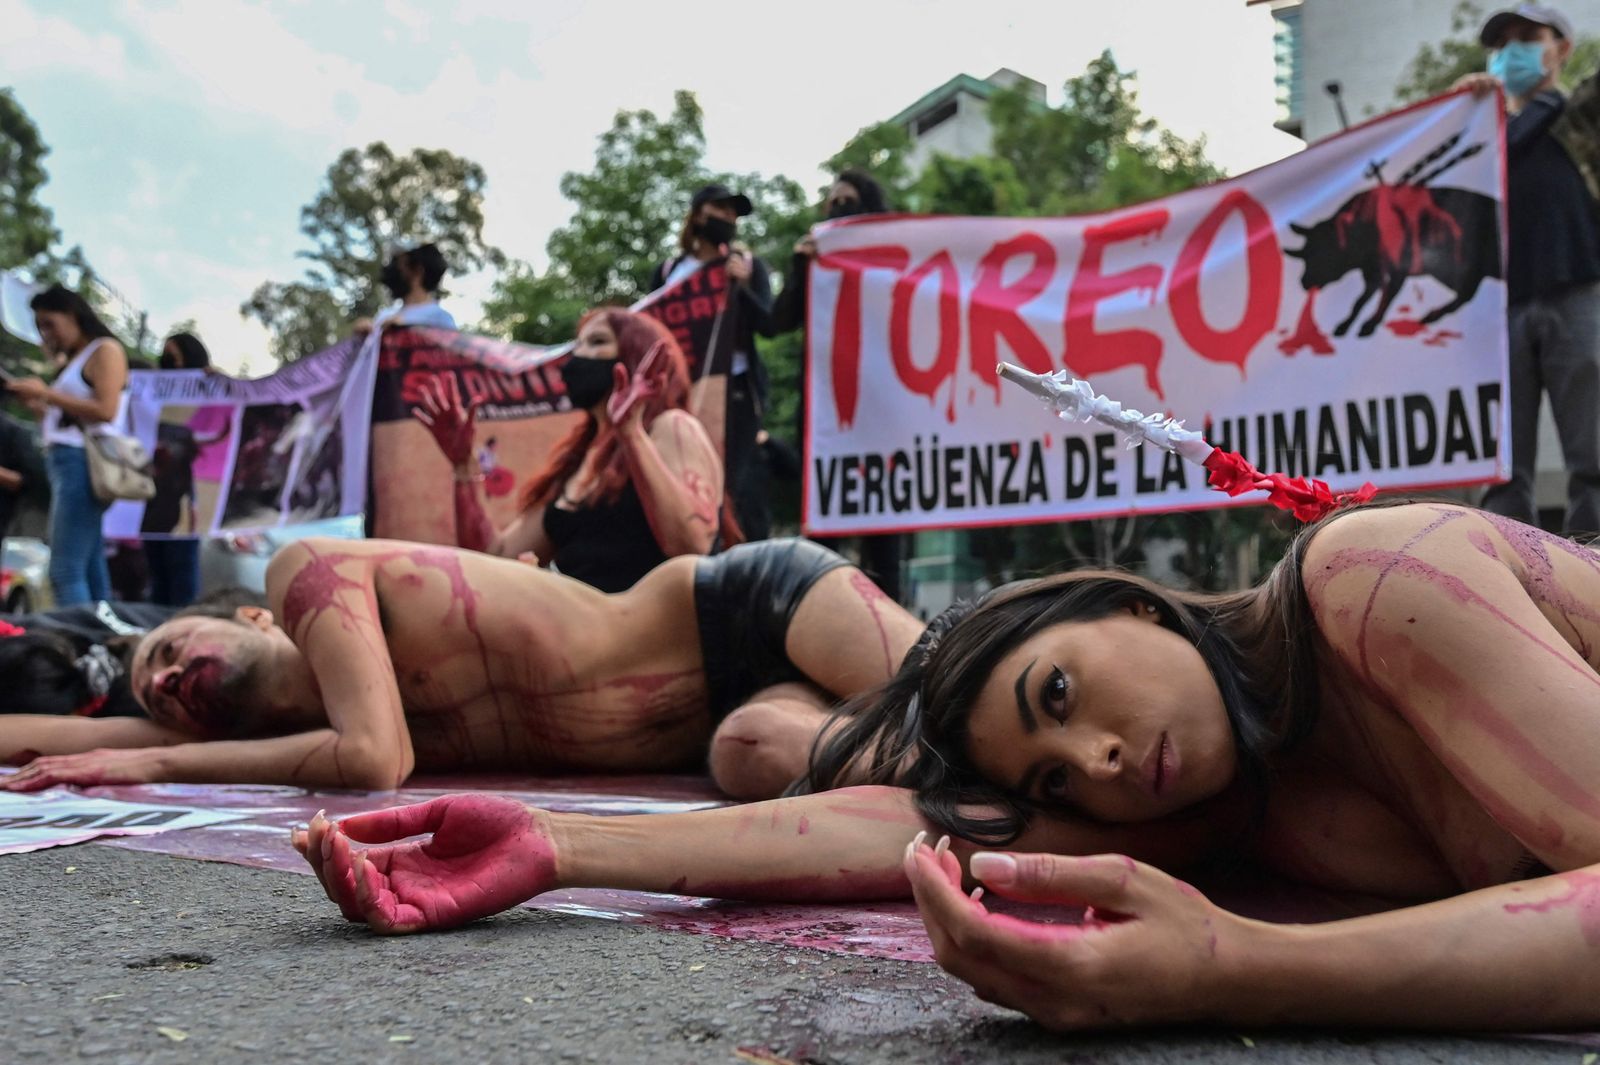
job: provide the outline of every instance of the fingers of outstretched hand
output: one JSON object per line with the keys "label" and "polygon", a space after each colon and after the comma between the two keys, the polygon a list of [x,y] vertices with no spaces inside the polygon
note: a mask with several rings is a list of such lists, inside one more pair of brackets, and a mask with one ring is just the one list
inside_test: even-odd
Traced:
{"label": "fingers of outstretched hand", "polygon": [[356,841],[367,843],[386,843],[412,836],[437,831],[458,796],[445,796],[424,802],[357,814],[344,818],[340,824],[342,831]]}
{"label": "fingers of outstretched hand", "polygon": [[91,771],[89,757],[84,755],[46,756],[35,759],[16,773],[6,776],[0,784],[5,790],[19,792],[32,792],[58,785],[98,783],[97,774]]}
{"label": "fingers of outstretched hand", "polygon": [[387,875],[363,854],[357,854],[354,867],[355,901],[367,924],[380,934],[404,934],[423,930],[427,925],[426,915],[415,906],[402,902],[394,891]]}
{"label": "fingers of outstretched hand", "polygon": [[356,922],[365,922],[366,918],[357,900],[356,882],[354,870],[355,857],[347,837],[335,826],[327,835],[324,853],[325,863],[325,885],[329,888],[343,915],[349,920]]}
{"label": "fingers of outstretched hand", "polygon": [[1150,870],[1124,855],[1065,856],[1040,853],[978,852],[969,861],[970,872],[991,892],[1021,901],[1086,906],[1130,914],[1136,910],[1135,901]]}

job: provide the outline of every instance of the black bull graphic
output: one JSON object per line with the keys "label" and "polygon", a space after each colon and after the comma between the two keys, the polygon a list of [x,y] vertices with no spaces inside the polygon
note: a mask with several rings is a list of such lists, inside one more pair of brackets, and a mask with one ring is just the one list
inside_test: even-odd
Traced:
{"label": "black bull graphic", "polygon": [[1475,144],[1416,181],[1409,180],[1427,163],[1436,160],[1460,139],[1452,138],[1405,174],[1397,185],[1381,184],[1351,197],[1331,216],[1308,226],[1292,222],[1290,228],[1304,239],[1303,245],[1284,252],[1303,261],[1302,285],[1310,293],[1332,284],[1353,270],[1360,271],[1365,285],[1346,317],[1334,328],[1334,335],[1343,337],[1375,293],[1380,297],[1375,311],[1359,328],[1359,336],[1370,336],[1379,326],[1408,278],[1431,276],[1454,293],[1453,298],[1424,315],[1418,324],[1426,327],[1470,302],[1484,279],[1503,277],[1499,231],[1499,203],[1492,197],[1466,189],[1428,186],[1426,182],[1482,148]]}

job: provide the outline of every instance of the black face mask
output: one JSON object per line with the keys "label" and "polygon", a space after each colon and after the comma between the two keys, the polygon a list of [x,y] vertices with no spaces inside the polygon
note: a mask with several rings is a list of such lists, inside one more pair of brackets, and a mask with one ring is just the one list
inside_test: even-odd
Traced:
{"label": "black face mask", "polygon": [[696,230],[699,236],[713,246],[718,246],[731,243],[737,235],[737,227],[736,223],[717,217],[708,217],[697,225]]}
{"label": "black face mask", "polygon": [[590,409],[608,396],[613,386],[615,361],[569,356],[561,368],[560,375],[574,409]]}
{"label": "black face mask", "polygon": [[394,298],[401,299],[405,297],[410,287],[403,275],[397,260],[391,260],[383,269],[381,276],[381,282]]}
{"label": "black face mask", "polygon": [[832,220],[853,216],[864,213],[864,207],[860,199],[855,200],[833,201],[829,203],[827,211],[827,219]]}

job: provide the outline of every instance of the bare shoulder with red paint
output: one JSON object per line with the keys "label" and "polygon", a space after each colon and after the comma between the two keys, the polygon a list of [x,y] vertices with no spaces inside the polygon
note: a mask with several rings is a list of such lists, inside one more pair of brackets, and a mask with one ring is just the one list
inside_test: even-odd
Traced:
{"label": "bare shoulder with red paint", "polygon": [[[1355,735],[1384,738],[1351,757],[1387,762],[1391,790],[1439,841],[1448,830],[1435,823],[1454,811],[1442,784],[1416,785],[1413,780],[1436,774],[1448,785],[1462,789],[1490,819],[1551,869],[1568,870],[1600,861],[1600,717],[1600,679],[1591,663],[1592,650],[1600,640],[1600,558],[1587,549],[1514,522],[1455,505],[1425,504],[1365,511],[1331,523],[1308,545],[1303,564],[1304,587],[1329,652],[1323,687],[1333,707],[1352,710]],[[1397,716],[1426,748],[1419,759],[1389,754],[1404,743],[1385,734]]]}

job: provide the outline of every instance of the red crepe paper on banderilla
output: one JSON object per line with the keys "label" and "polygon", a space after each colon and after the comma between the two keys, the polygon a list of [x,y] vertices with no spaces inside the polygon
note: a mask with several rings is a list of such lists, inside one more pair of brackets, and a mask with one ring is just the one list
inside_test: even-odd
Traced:
{"label": "red crepe paper on banderilla", "polygon": [[1257,490],[1269,492],[1268,501],[1273,505],[1292,512],[1297,519],[1309,523],[1317,521],[1340,507],[1364,503],[1373,498],[1377,487],[1368,481],[1355,491],[1334,493],[1326,483],[1318,479],[1286,476],[1280,473],[1262,473],[1241,455],[1214,448],[1203,464],[1208,472],[1208,484],[1232,497]]}

